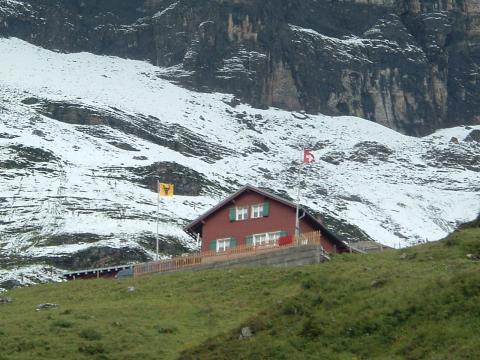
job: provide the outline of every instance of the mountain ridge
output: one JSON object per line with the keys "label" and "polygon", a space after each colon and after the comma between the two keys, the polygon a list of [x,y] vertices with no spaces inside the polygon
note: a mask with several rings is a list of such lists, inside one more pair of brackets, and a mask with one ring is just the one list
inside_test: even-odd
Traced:
{"label": "mountain ridge", "polygon": [[259,108],[277,107],[289,110],[305,110],[311,114],[352,115],[368,119],[410,135],[427,135],[440,128],[480,123],[480,84],[477,80],[480,50],[478,21],[480,9],[474,0],[453,1],[421,0],[327,2],[310,0],[226,1],[169,0],[101,1],[60,0],[22,1],[4,0],[0,13],[0,36],[15,36],[47,48],[68,52],[84,51],[148,61],[169,70],[163,73],[166,78],[200,91],[232,93]]}

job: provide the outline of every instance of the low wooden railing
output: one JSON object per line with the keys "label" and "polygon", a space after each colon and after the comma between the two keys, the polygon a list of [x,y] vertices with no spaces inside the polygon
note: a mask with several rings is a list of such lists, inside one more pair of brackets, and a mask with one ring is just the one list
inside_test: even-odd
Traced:
{"label": "low wooden railing", "polygon": [[318,244],[321,245],[321,241],[322,235],[320,231],[316,231],[314,232],[304,233],[299,235],[299,237],[295,239],[296,244],[297,246],[306,245]]}
{"label": "low wooden railing", "polygon": [[148,274],[166,272],[198,266],[198,265],[244,257],[291,247],[305,246],[310,245],[321,245],[321,240],[322,236],[320,231],[315,232],[301,234],[299,237],[291,237],[291,241],[287,242],[278,241],[261,245],[254,246],[250,245],[243,245],[220,252],[210,251],[192,254],[187,256],[178,257],[166,260],[151,262],[135,265],[133,270],[135,276],[140,276]]}

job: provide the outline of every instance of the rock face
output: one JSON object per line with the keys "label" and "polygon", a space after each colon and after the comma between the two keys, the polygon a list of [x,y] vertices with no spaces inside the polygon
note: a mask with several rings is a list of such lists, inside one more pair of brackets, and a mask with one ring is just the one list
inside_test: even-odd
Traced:
{"label": "rock face", "polygon": [[354,115],[369,119],[408,134],[423,135],[446,126],[480,123],[480,85],[478,69],[480,65],[480,5],[477,0],[377,0],[373,1],[261,0],[44,0],[20,1],[6,0],[0,6],[0,34],[19,37],[45,47],[69,52],[84,51],[145,60],[166,68],[161,75],[198,90],[231,92],[257,107],[272,106],[290,110],[303,110],[331,115]]}

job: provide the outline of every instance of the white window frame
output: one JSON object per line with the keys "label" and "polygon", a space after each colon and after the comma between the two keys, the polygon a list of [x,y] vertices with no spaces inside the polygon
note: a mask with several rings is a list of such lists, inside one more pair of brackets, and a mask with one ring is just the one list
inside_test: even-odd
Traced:
{"label": "white window frame", "polygon": [[[231,239],[229,238],[223,238],[225,239],[220,239],[216,240],[216,252],[223,252],[231,248]],[[223,246],[221,248],[220,246],[221,242]]]}
{"label": "white window frame", "polygon": [[[252,235],[253,239],[253,245],[256,246],[260,246],[273,245],[277,244],[281,234],[281,231],[274,231],[276,232],[261,233]],[[265,240],[261,240],[264,238],[265,236]]]}
{"label": "white window frame", "polygon": [[259,218],[263,218],[264,216],[264,204],[263,203],[261,204],[252,205],[251,208],[251,218],[254,219]]}
{"label": "white window frame", "polygon": [[248,220],[249,216],[249,207],[247,206],[243,206],[241,207],[236,207],[235,215],[236,221],[241,221]]}

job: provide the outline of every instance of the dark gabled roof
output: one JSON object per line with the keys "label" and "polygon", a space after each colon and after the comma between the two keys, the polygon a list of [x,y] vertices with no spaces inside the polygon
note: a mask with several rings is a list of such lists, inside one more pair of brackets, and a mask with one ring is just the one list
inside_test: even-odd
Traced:
{"label": "dark gabled roof", "polygon": [[90,275],[98,273],[102,274],[106,272],[119,271],[133,268],[134,265],[130,264],[131,265],[122,265],[109,267],[88,269],[74,271],[66,272],[63,273],[63,277],[67,277],[85,275]]}
{"label": "dark gabled roof", "polygon": [[[296,209],[297,205],[292,202],[251,185],[247,184],[215,206],[200,216],[184,227],[184,231],[193,236],[195,227],[199,226],[208,217],[224,207],[243,193],[247,191],[255,192],[270,199],[274,200],[287,206]],[[343,246],[347,246],[343,240],[329,230],[318,220],[303,208],[301,206],[301,210],[304,214],[304,217],[308,218],[313,223],[324,233],[330,238]]]}

